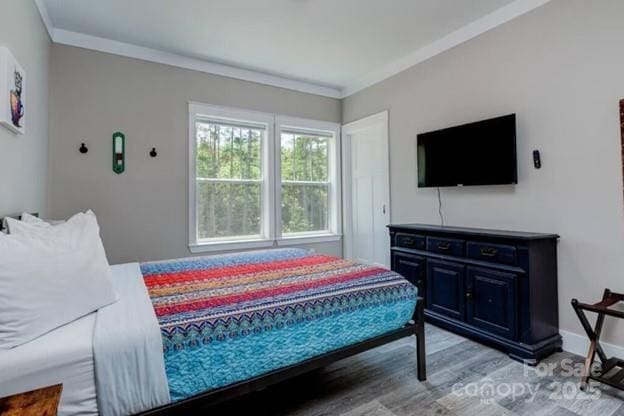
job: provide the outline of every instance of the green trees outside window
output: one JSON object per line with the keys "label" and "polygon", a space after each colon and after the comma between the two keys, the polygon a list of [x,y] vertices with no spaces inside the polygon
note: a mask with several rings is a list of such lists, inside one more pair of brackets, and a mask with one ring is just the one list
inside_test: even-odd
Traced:
{"label": "green trees outside window", "polygon": [[198,122],[196,126],[197,149],[196,154],[196,182],[198,235],[198,239],[247,236],[261,236],[262,181],[262,144],[265,131],[261,129],[221,124]]}
{"label": "green trees outside window", "polygon": [[329,200],[329,176],[328,137],[282,132],[281,137],[281,212],[282,234],[301,233],[328,230]]}
{"label": "green trees outside window", "polygon": [[[202,119],[198,118],[193,121],[195,129],[195,201],[196,241],[216,240],[249,240],[268,239],[275,235],[290,236],[331,234],[332,210],[331,206],[333,173],[330,163],[334,134],[313,131],[305,133],[280,127],[277,135],[273,137],[270,124]],[[279,206],[282,218],[276,218],[275,211]],[[272,165],[281,173],[274,178]],[[272,188],[279,198],[264,200],[272,196]]]}

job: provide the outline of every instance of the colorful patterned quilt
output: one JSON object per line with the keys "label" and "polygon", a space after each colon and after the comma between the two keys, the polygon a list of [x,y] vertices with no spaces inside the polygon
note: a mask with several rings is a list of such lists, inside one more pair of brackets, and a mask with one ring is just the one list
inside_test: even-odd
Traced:
{"label": "colorful patterned quilt", "polygon": [[145,263],[140,266],[162,333],[167,375],[172,401],[180,400],[205,391],[243,380],[400,328],[411,319],[416,302],[417,289],[396,273],[374,266],[361,264],[300,249],[278,249],[263,251]]}

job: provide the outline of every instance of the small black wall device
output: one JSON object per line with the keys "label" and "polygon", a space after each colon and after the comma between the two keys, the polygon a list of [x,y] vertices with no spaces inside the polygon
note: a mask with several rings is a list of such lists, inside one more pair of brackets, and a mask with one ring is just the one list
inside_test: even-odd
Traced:
{"label": "small black wall device", "polygon": [[534,165],[536,169],[540,169],[541,167],[541,158],[539,150],[534,150],[533,153],[533,157]]}

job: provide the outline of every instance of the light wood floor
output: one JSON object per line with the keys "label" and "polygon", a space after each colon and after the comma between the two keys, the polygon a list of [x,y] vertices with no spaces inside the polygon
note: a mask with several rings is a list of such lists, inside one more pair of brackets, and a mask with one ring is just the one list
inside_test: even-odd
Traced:
{"label": "light wood floor", "polygon": [[[559,353],[550,357],[536,370],[510,359],[506,354],[429,325],[426,332],[428,379],[422,383],[416,380],[415,338],[406,338],[336,363],[326,368],[275,386],[262,392],[248,395],[214,409],[212,415],[260,415],[335,416],[473,415],[477,416],[500,415],[558,415],[624,416],[624,392],[600,385],[592,392],[584,393],[577,389],[579,378],[570,371],[574,364],[580,364],[583,358],[567,353]],[[553,371],[547,371],[545,364],[550,364]]]}

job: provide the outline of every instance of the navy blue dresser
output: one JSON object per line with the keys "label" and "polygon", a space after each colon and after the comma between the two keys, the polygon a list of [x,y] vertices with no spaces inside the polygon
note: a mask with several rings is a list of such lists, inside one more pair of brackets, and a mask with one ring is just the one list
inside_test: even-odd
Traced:
{"label": "navy blue dresser", "polygon": [[562,344],[558,329],[557,258],[558,235],[412,224],[390,225],[392,269],[402,275],[419,288],[419,294],[425,298],[425,315],[427,321],[441,327],[507,351],[512,358],[525,361],[533,365],[541,359],[560,349]]}

